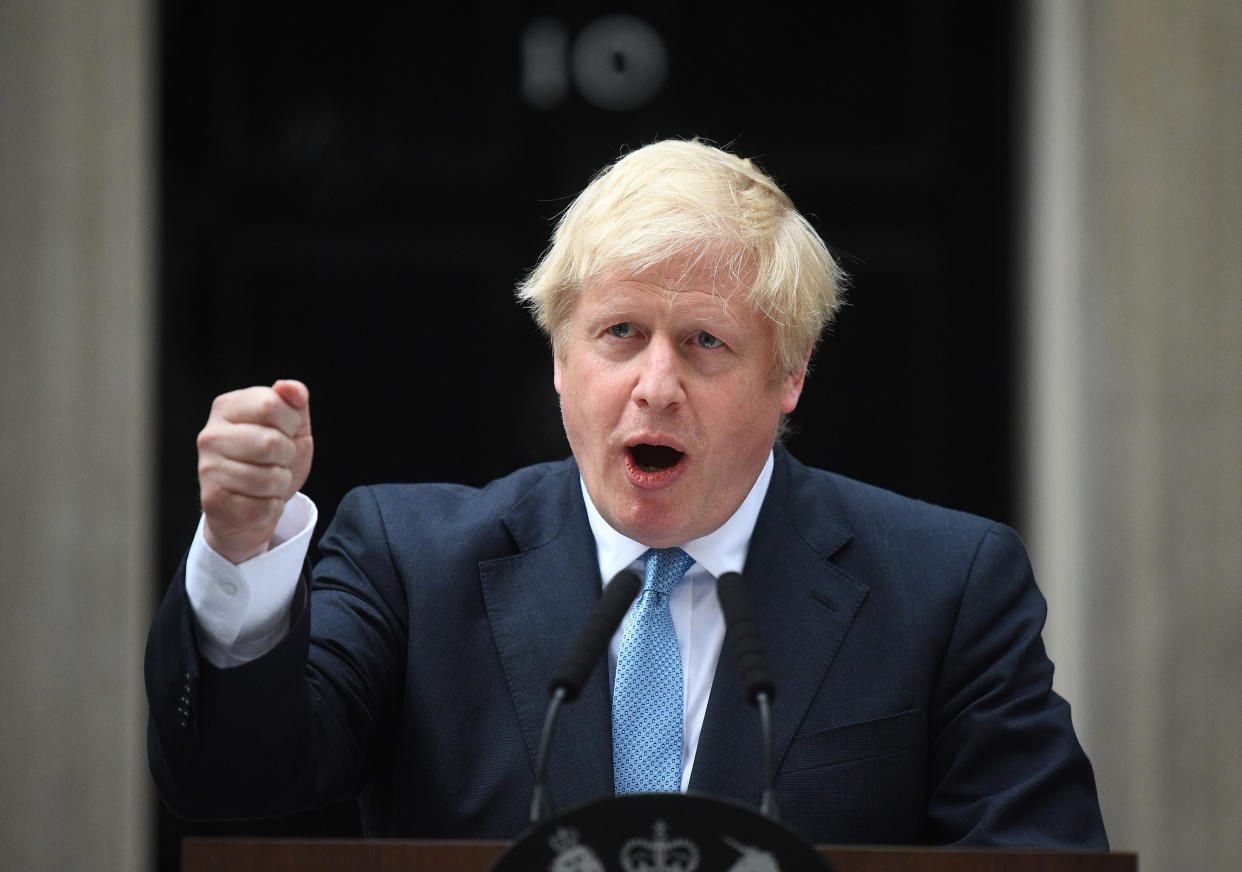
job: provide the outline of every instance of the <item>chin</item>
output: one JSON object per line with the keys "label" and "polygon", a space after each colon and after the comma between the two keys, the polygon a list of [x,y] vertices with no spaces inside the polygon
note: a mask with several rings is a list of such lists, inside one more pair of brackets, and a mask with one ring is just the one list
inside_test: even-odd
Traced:
{"label": "chin", "polygon": [[662,548],[683,544],[696,536],[686,534],[688,527],[684,518],[677,516],[669,510],[645,507],[637,511],[632,511],[627,514],[624,525],[617,525],[616,529],[629,537],[651,547]]}

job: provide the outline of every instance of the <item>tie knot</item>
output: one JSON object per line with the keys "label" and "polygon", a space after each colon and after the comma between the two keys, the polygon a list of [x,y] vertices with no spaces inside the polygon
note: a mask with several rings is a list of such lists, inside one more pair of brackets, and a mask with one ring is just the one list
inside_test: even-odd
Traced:
{"label": "tie knot", "polygon": [[668,595],[695,560],[681,549],[675,547],[663,549],[650,549],[643,556],[645,563],[645,572],[644,589],[649,589],[664,595]]}

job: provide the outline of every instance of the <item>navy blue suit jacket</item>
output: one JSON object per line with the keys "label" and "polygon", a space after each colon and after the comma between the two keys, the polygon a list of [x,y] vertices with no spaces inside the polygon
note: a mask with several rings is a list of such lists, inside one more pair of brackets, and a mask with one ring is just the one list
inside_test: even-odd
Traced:
{"label": "navy blue suit jacket", "polygon": [[[388,485],[354,490],[322,539],[308,594],[297,605],[293,631],[272,653],[241,667],[221,671],[200,660],[182,577],[176,578],[150,632],[147,656],[150,763],[161,794],[173,810],[189,818],[274,815],[357,795],[369,836],[513,838],[524,829],[550,674],[600,593],[599,568],[573,461],[527,467],[481,489],[452,485]],[[773,724],[778,795],[786,824],[811,842],[1003,845],[1103,849],[1106,845],[1090,766],[1073,732],[1067,704],[1051,691],[1052,670],[1040,638],[1046,609],[1017,536],[1003,525],[907,499],[801,464],[778,447],[773,477],[750,544],[745,573],[777,683]],[[762,787],[758,717],[741,696],[730,651],[724,651],[711,692],[689,789],[757,805]],[[558,809],[612,794],[610,696],[606,667],[600,664],[578,701],[564,710],[551,751],[550,790]]]}

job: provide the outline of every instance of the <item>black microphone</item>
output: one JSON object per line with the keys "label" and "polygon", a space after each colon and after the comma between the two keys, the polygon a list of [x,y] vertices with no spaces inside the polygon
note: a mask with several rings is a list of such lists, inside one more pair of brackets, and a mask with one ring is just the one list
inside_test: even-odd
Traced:
{"label": "black microphone", "polygon": [[536,781],[533,793],[530,817],[531,825],[536,825],[551,811],[546,789],[547,758],[552,733],[561,703],[573,701],[580,693],[596,663],[600,660],[617,628],[643,585],[637,573],[627,569],[620,572],[606,585],[599,599],[549,680],[549,691],[552,697],[546,716],[536,764]]}
{"label": "black microphone", "polygon": [[735,572],[726,572],[717,579],[717,595],[726,623],[726,637],[737,662],[743,694],[750,703],[758,707],[761,727],[764,767],[764,789],[760,811],[772,820],[779,820],[779,812],[775,795],[771,737],[770,702],[774,699],[775,691],[770,668],[743,577]]}
{"label": "black microphone", "polygon": [[726,572],[717,579],[717,594],[724,616],[727,635],[737,663],[743,692],[748,701],[755,705],[759,694],[766,694],[769,700],[774,699],[774,687],[765,649],[762,642],[743,578],[738,572]]}
{"label": "black microphone", "polygon": [[626,612],[636,597],[643,583],[636,573],[628,569],[620,572],[606,585],[599,599],[549,681],[549,692],[554,695],[562,689],[564,702],[571,702],[577,697],[595,665],[599,661]]}

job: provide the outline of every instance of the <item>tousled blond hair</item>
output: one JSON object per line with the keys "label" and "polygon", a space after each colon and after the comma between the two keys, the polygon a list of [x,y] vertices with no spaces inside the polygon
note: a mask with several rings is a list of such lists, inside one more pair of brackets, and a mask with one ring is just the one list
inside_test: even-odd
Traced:
{"label": "tousled blond hair", "polygon": [[518,299],[527,305],[559,354],[579,290],[602,273],[636,275],[677,261],[685,272],[706,269],[718,277],[721,292],[738,288],[745,302],[772,320],[775,338],[773,373],[797,373],[840,304],[846,278],[820,237],[771,178],[751,162],[699,141],[666,140],[630,152],[602,171],[561,215],[548,250],[517,290]]}

